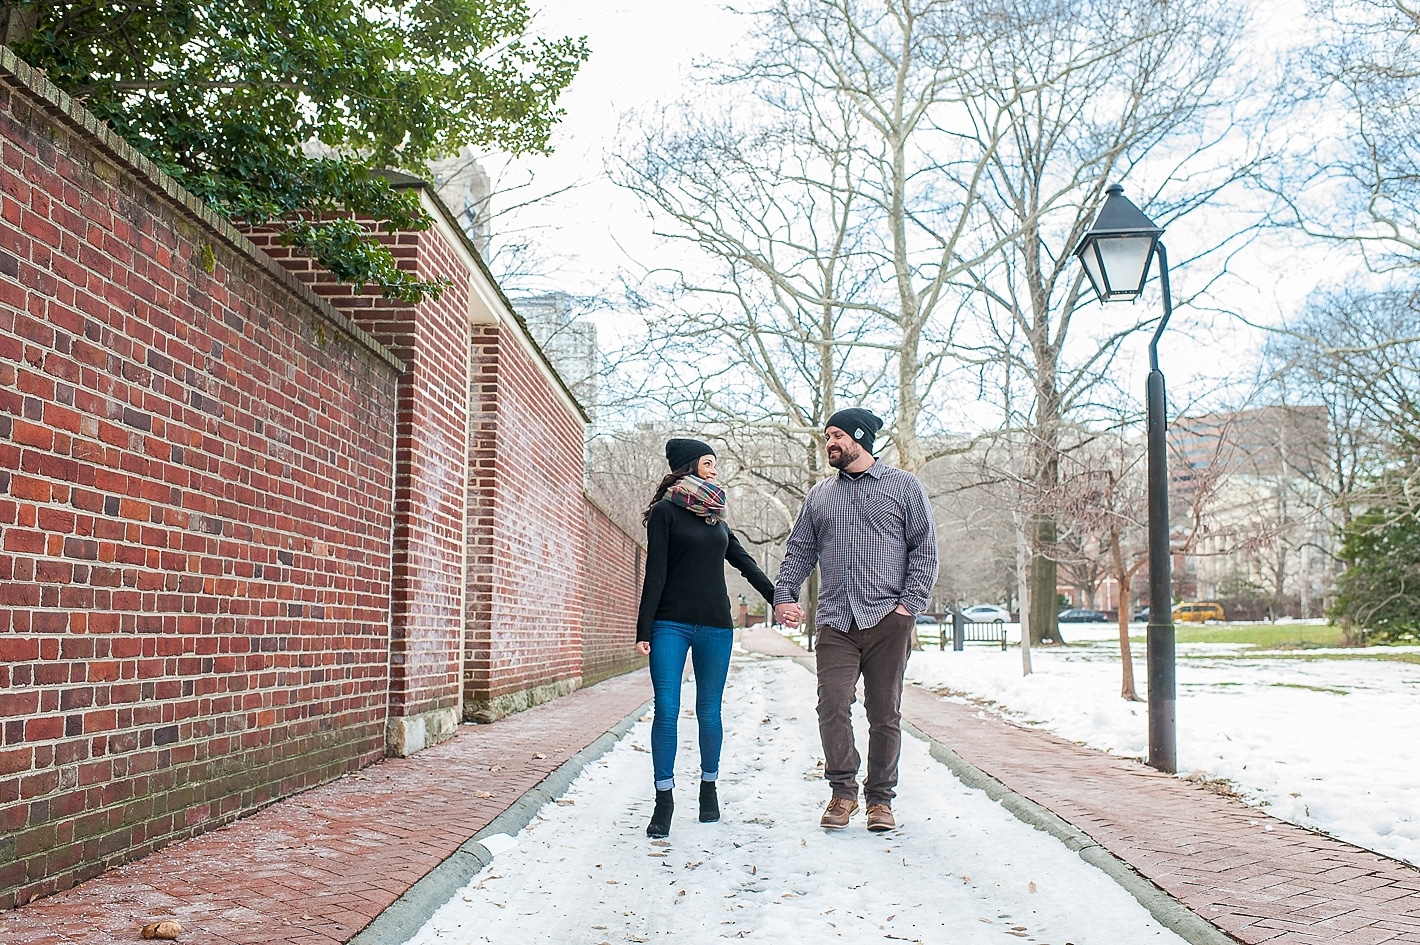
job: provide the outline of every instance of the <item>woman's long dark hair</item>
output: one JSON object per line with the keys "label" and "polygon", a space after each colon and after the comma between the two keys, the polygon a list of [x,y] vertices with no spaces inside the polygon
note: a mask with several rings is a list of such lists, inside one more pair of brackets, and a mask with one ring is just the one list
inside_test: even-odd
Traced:
{"label": "woman's long dark hair", "polygon": [[643,514],[643,526],[648,526],[652,508],[663,499],[670,487],[686,476],[694,474],[698,466],[699,457],[694,462],[671,471],[661,481],[651,501]]}

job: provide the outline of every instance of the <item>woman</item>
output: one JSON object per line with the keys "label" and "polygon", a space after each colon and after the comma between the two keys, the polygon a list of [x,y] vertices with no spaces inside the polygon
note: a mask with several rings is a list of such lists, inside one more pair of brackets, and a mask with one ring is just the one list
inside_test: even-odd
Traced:
{"label": "woman", "polygon": [[707,444],[694,439],[674,438],[666,443],[666,456],[671,472],[662,480],[644,516],[648,536],[645,578],[637,625],[637,650],[648,657],[655,705],[651,739],[656,795],[654,812],[646,832],[650,838],[668,837],[673,809],[674,770],[682,679],[687,652],[691,655],[696,683],[696,708],[701,756],[700,822],[717,822],[720,817],[716,787],[722,741],[721,701],[728,670],[733,634],[723,566],[726,561],[735,566],[772,605],[774,586],[742,547],[724,521],[725,493],[714,481],[717,476],[714,450]]}

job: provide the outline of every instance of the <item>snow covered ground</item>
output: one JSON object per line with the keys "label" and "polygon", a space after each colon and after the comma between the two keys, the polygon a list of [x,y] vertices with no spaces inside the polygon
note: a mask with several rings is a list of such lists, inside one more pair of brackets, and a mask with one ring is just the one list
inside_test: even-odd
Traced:
{"label": "snow covered ground", "polygon": [[822,779],[812,675],[793,661],[737,656],[725,697],[726,739],[719,784],[724,818],[718,825],[696,822],[695,797],[698,761],[689,711],[682,720],[676,815],[669,841],[649,841],[643,833],[652,802],[648,719],[642,719],[616,747],[582,775],[557,805],[547,805],[507,852],[451,899],[410,941],[410,945],[544,943],[705,942],[730,939],[792,943],[899,941],[959,945],[1024,942],[1058,945],[1179,945],[1184,941],[1162,927],[1123,889],[1049,836],[1024,824],[982,794],[959,783],[914,737],[904,737],[896,831],[876,836],[865,831],[861,812],[844,831],[825,832],[816,823],[830,792]]}
{"label": "snow covered ground", "polygon": [[[1177,665],[1179,774],[1226,779],[1250,802],[1285,820],[1311,827],[1361,846],[1420,866],[1420,665],[1371,659],[1296,659],[1251,652],[1247,646],[1227,644],[1179,644]],[[928,650],[912,654],[907,677],[925,687],[952,691],[954,699],[986,704],[1021,724],[1037,725],[1076,742],[1123,755],[1143,758],[1147,749],[1146,705],[1120,700],[1120,662],[1114,626],[1070,625],[1066,631],[1071,642],[1109,636],[1079,647],[1033,649],[1033,675],[1022,678],[1019,649],[1004,652],[977,644],[960,653]],[[1143,648],[1134,648],[1136,689],[1142,698],[1147,690]],[[1329,655],[1362,656],[1373,651],[1350,649],[1343,651],[1307,651],[1309,657]]]}

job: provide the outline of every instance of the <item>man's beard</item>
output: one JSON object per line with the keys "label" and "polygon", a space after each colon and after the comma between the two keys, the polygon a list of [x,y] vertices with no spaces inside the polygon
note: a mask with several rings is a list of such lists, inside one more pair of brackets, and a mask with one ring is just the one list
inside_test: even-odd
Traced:
{"label": "man's beard", "polygon": [[828,454],[828,462],[834,469],[843,469],[853,464],[862,456],[862,449],[854,442],[851,447],[843,448],[838,448],[837,456],[830,450]]}

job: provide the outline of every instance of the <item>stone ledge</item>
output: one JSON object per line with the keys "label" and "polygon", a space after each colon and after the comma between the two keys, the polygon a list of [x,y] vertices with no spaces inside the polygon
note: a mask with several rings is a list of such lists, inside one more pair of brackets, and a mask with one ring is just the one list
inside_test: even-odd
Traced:
{"label": "stone ledge", "polygon": [[459,722],[458,710],[452,708],[431,710],[414,716],[388,718],[386,725],[386,754],[392,757],[407,757],[423,749],[447,740],[456,734]]}
{"label": "stone ledge", "polygon": [[537,686],[518,692],[506,694],[488,699],[467,701],[464,708],[464,719],[471,722],[490,723],[510,715],[569,694],[582,687],[582,676],[577,676]]}

